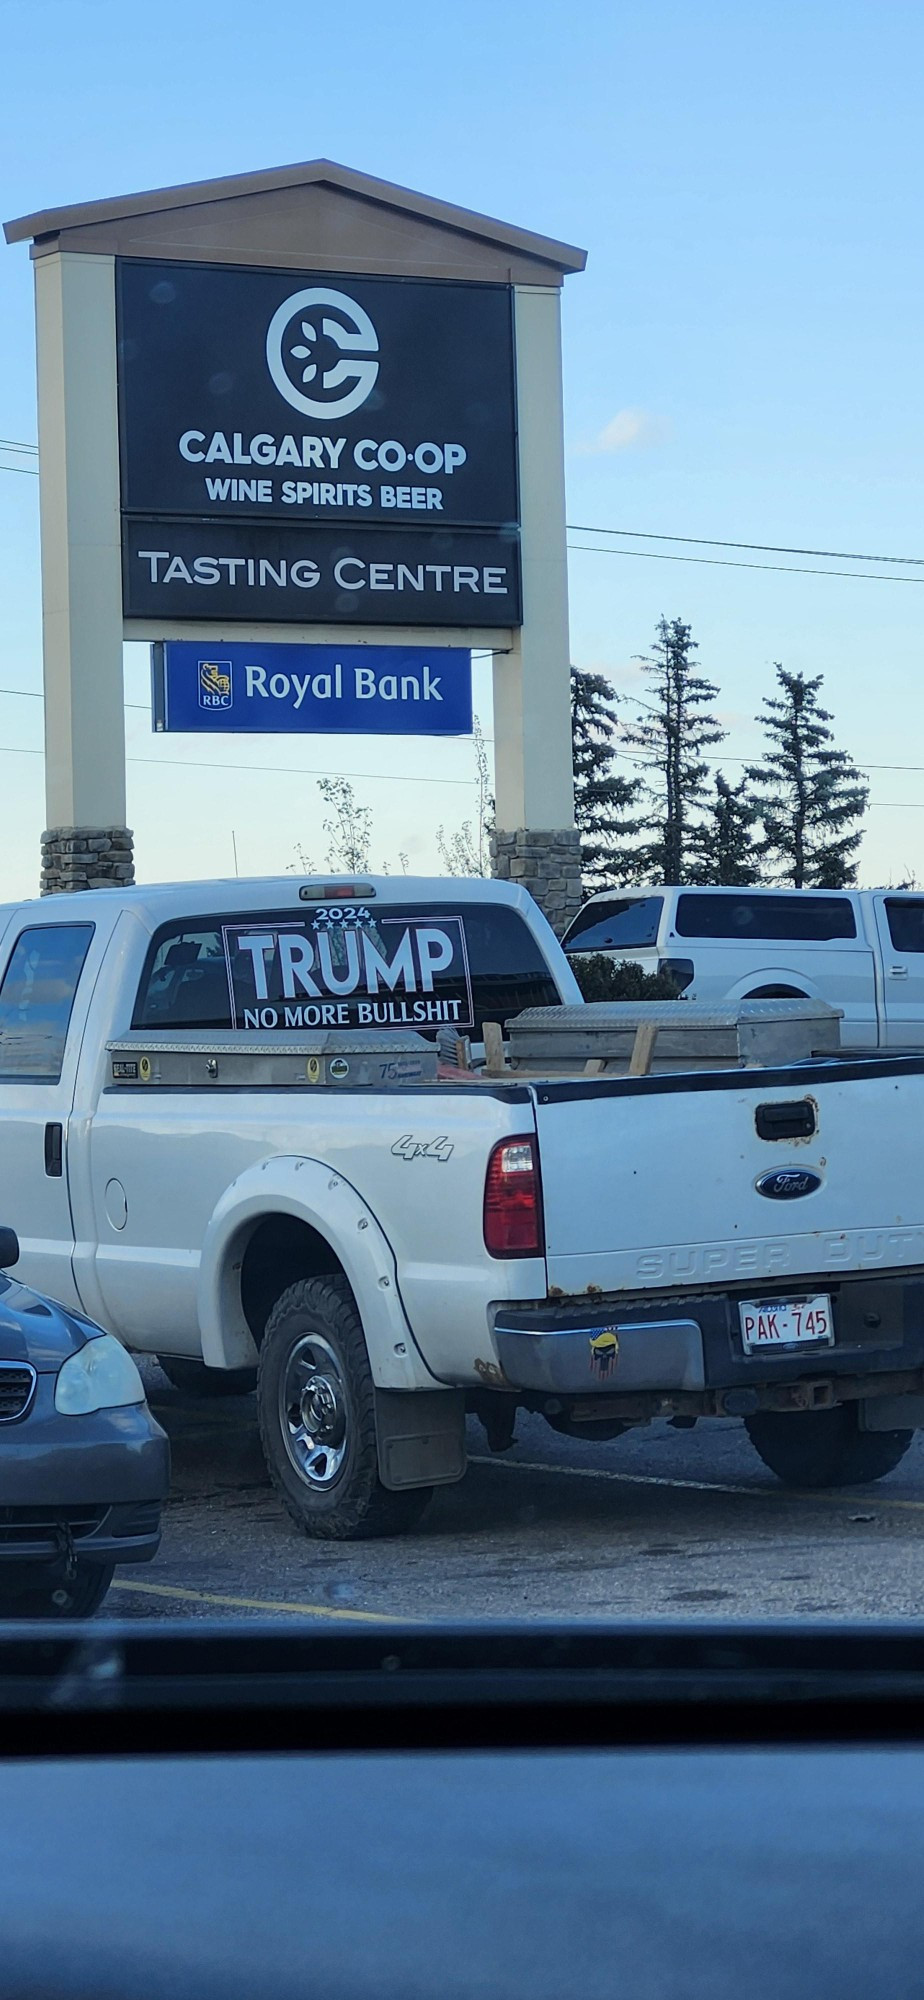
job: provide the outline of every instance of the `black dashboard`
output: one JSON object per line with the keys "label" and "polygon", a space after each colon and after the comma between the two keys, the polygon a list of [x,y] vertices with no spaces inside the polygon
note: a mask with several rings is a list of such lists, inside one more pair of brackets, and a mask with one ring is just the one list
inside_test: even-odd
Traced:
{"label": "black dashboard", "polygon": [[419,1628],[341,1636],[187,1626],[149,1634],[99,1623],[52,1634],[22,1627],[0,1644],[0,1976],[2,1995],[325,1996],[484,1996],[688,1996],[700,2000],[911,1995],[922,1986],[924,1830],[924,1629],[484,1629]]}

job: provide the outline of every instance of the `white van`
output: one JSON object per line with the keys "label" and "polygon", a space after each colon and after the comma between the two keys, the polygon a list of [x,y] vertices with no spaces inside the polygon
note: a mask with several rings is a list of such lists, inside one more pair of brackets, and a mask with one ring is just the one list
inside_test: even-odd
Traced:
{"label": "white van", "polygon": [[898,890],[843,890],[663,886],[598,892],[586,902],[561,940],[572,962],[582,954],[601,953],[615,960],[632,960],[648,971],[667,970],[688,999],[716,1003],[746,998],[817,997],[844,1009],[843,1043],[855,1047],[924,1047],[924,895]]}

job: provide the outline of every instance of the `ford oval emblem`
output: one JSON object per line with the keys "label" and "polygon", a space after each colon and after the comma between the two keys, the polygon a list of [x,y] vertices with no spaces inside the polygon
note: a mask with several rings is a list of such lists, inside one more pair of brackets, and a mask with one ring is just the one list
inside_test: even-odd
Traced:
{"label": "ford oval emblem", "polygon": [[769,1170],[759,1176],[755,1183],[757,1192],[770,1199],[781,1200],[797,1199],[815,1192],[822,1185],[821,1176],[812,1170],[792,1167]]}

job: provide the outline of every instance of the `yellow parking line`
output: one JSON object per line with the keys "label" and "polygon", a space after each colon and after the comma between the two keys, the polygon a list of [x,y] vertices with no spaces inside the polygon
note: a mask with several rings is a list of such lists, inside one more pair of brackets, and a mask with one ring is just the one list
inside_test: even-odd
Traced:
{"label": "yellow parking line", "polygon": [[[393,1625],[396,1621],[394,1616],[363,1611],[340,1609],[314,1603],[292,1603],[196,1590],[192,1588],[120,1579],[115,1579],[112,1589],[233,1608],[315,1617],[329,1620],[378,1623]],[[401,1617],[400,1623],[418,1622]]]}
{"label": "yellow parking line", "polygon": [[711,1481],[702,1481],[658,1475],[647,1475],[603,1469],[504,1459],[499,1457],[470,1455],[469,1463],[496,1466],[506,1470],[562,1475],[606,1482],[723,1494],[780,1502],[806,1501],[818,1504],[850,1505],[873,1503],[878,1507],[924,1512],[924,1502],[890,1497],[867,1489],[859,1494],[821,1490],[803,1490],[780,1487],[761,1487]]}

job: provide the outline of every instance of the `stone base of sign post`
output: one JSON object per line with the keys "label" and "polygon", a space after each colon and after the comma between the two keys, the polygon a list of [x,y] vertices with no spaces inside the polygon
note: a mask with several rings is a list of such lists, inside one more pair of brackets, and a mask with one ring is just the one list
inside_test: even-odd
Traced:
{"label": "stone base of sign post", "polygon": [[42,861],[41,894],[45,895],[120,886],[134,883],[133,832],[126,827],[66,826],[45,831],[42,836]]}
{"label": "stone base of sign post", "polygon": [[512,881],[527,889],[537,902],[558,935],[562,934],[581,905],[582,891],[580,835],[575,829],[537,830],[520,828],[512,832],[496,831],[491,838],[493,870],[496,879]]}

